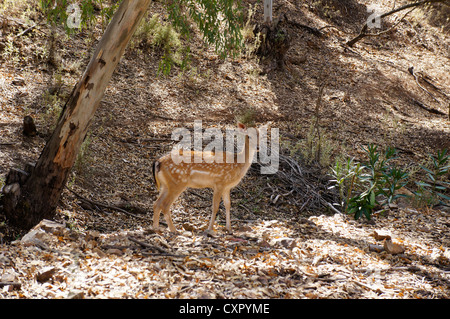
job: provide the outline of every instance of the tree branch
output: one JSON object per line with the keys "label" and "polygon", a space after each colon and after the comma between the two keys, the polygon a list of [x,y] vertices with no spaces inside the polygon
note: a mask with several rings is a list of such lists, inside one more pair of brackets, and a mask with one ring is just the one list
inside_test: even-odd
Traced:
{"label": "tree branch", "polygon": [[[388,16],[403,10],[410,8],[415,8],[422,5],[434,3],[445,3],[449,1],[447,0],[424,0],[426,1],[421,1],[407,4],[398,8],[392,10],[388,12],[381,14],[378,18],[382,19]],[[354,38],[346,43],[349,47],[351,47],[357,42],[363,38],[367,36],[374,36],[374,34],[369,34],[367,32],[369,20],[363,26],[360,31],[359,35]],[[379,34],[375,34],[375,35],[379,35],[385,32],[380,32]],[[399,20],[401,21],[403,18]]]}
{"label": "tree branch", "polygon": [[81,200],[86,202],[92,205],[114,210],[121,212],[129,216],[131,216],[137,218],[144,218],[142,217],[137,215],[129,212],[119,207],[112,205],[106,204],[86,198],[79,194],[74,191],[68,187],[66,185],[66,189],[68,190]]}

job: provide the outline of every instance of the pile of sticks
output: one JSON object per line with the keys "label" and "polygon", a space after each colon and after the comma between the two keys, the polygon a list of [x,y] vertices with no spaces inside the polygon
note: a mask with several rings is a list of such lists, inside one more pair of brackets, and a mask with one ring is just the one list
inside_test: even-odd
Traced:
{"label": "pile of sticks", "polygon": [[[311,164],[300,163],[297,159],[290,156],[279,154],[279,169],[274,175],[265,175],[268,177],[262,180],[264,184],[263,189],[266,193],[271,205],[288,205],[294,208],[295,213],[323,213],[330,210],[334,213],[342,213],[331,204],[339,202],[337,193],[334,189],[330,189],[331,183],[331,177],[323,173],[321,168],[313,163]],[[253,165],[249,173],[252,175],[260,174],[259,166]]]}

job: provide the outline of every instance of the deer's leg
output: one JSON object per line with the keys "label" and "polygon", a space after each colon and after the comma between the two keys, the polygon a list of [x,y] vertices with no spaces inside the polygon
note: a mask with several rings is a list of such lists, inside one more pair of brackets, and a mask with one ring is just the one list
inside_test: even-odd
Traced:
{"label": "deer's leg", "polygon": [[216,217],[216,213],[217,213],[222,195],[222,190],[214,189],[213,201],[212,206],[212,213],[208,229],[208,231],[212,231]]}
{"label": "deer's leg", "polygon": [[162,210],[170,231],[176,233],[176,229],[172,221],[170,208],[173,203],[179,196],[184,190],[185,189],[180,189],[182,190],[173,190],[169,191],[166,199],[163,206]]}
{"label": "deer's leg", "polygon": [[223,200],[226,211],[226,228],[228,232],[231,232],[231,224],[230,213],[231,205],[230,194],[230,190],[228,189],[226,190],[225,190],[222,197],[223,197]]}
{"label": "deer's leg", "polygon": [[156,232],[159,228],[159,223],[160,213],[163,207],[163,205],[166,200],[168,193],[168,189],[164,186],[162,186],[159,194],[157,199],[154,203],[153,208],[153,227]]}

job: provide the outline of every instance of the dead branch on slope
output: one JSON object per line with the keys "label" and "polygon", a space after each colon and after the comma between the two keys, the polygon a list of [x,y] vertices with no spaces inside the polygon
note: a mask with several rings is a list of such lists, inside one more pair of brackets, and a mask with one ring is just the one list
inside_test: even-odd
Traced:
{"label": "dead branch on slope", "polygon": [[[421,1],[413,3],[410,3],[380,15],[375,19],[382,19],[397,12],[405,10],[410,8],[414,8],[406,13],[404,17],[399,20],[399,22],[408,14],[413,10],[418,7],[426,4],[437,3],[444,3],[444,4],[448,3],[448,0],[424,0],[426,1]],[[366,33],[369,27],[369,23],[373,20],[367,20],[361,29],[360,33],[354,38],[350,40],[345,44],[351,48],[355,43],[368,36],[377,36],[385,33],[391,30],[393,27],[385,31],[375,34]]]}

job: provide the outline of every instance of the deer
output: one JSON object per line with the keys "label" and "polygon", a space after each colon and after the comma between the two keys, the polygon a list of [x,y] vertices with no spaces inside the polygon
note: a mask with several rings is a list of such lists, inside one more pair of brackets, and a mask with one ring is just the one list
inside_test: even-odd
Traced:
{"label": "deer", "polygon": [[[213,189],[212,208],[212,213],[207,232],[214,233],[213,229],[218,209],[222,198],[226,212],[226,230],[231,233],[230,208],[231,210],[230,190],[239,184],[251,166],[254,156],[257,151],[257,147],[259,139],[259,129],[251,130],[257,134],[251,134],[246,126],[242,123],[238,123],[237,128],[238,133],[244,134],[244,147],[240,153],[220,152],[192,151],[179,150],[179,155],[190,157],[191,161],[175,161],[171,153],[167,154],[155,161],[152,166],[153,170],[153,174],[159,194],[153,206],[153,231],[159,231],[159,225],[160,213],[162,211],[170,232],[177,233],[176,229],[172,221],[170,207],[183,192],[188,188],[196,188],[198,189],[209,188]],[[202,161],[196,164],[192,159],[197,155],[201,155]],[[238,158],[245,159],[242,163],[237,161]],[[231,162],[226,157],[235,159]]]}

